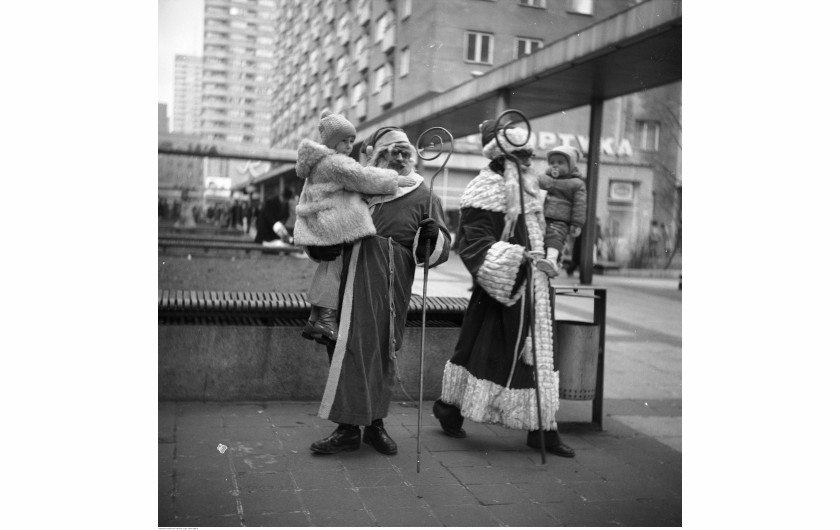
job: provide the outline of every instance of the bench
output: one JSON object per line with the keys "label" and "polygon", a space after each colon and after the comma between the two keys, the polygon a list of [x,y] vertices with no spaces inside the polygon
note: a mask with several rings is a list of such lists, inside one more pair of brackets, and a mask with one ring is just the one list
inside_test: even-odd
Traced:
{"label": "bench", "polygon": [[[239,316],[283,318],[308,318],[311,307],[304,293],[260,292],[200,291],[190,290],[158,290],[158,320],[174,317],[212,317],[225,316],[234,317]],[[426,297],[426,310],[427,320],[431,315],[438,319],[447,319],[460,324],[469,299],[461,297]],[[422,296],[412,293],[409,304],[408,319],[422,318]]]}
{"label": "bench", "polygon": [[[271,400],[316,401],[321,398],[329,367],[325,347],[302,337],[301,330],[310,312],[310,306],[303,293],[158,290],[158,396],[160,400],[253,401]],[[468,299],[459,297],[427,297],[424,366],[424,399],[434,399],[440,394],[443,369],[454,350]],[[419,398],[422,296],[412,295],[409,305],[406,327],[397,365],[402,384],[393,384],[394,401]]]}

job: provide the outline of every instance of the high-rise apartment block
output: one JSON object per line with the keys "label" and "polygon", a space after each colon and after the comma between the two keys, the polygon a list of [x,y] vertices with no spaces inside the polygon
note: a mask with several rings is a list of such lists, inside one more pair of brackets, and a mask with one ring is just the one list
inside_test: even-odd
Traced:
{"label": "high-rise apartment block", "polygon": [[174,68],[173,109],[173,132],[189,134],[195,134],[199,132],[200,125],[202,82],[202,58],[196,56],[176,55]]}
{"label": "high-rise apartment block", "polygon": [[272,86],[277,86],[275,53],[277,49],[277,2],[273,0],[205,0],[202,93],[200,132],[203,139],[218,142],[231,142],[241,145],[270,146],[271,101]]}

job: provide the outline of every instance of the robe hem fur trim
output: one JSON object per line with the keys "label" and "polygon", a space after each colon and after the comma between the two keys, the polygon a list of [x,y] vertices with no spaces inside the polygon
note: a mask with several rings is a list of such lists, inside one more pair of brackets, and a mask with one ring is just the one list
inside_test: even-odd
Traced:
{"label": "robe hem fur trim", "polygon": [[[444,372],[441,399],[444,403],[457,406],[464,417],[479,423],[492,424],[500,424],[508,428],[529,431],[539,430],[535,393],[533,388],[516,389],[506,388],[491,381],[476,378],[466,368],[447,361]],[[544,430],[557,430],[557,425],[555,417],[558,408],[550,403],[556,404],[559,398],[552,400],[546,399],[546,393],[559,388],[559,373],[551,370],[550,374],[552,381],[542,384],[541,401]]]}

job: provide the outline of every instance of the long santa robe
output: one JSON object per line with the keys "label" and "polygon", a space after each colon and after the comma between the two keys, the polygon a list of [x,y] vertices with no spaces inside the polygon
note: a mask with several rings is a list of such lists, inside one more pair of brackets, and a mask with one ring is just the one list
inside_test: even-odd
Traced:
{"label": "long santa robe", "polygon": [[[318,416],[338,423],[369,425],[373,420],[387,417],[393,383],[395,358],[401,347],[416,266],[423,263],[414,257],[418,242],[418,225],[427,215],[430,191],[418,174],[412,173],[417,180],[414,188],[401,188],[395,196],[377,197],[372,201],[371,214],[377,234],[344,247],[339,316],[339,335],[331,360],[329,374]],[[442,227],[428,261],[431,268],[448,260],[451,237],[445,226],[440,200],[433,196],[431,217]]]}
{"label": "long santa robe", "polygon": [[[548,277],[532,265],[521,265],[527,237],[523,217],[527,226],[532,249],[543,249],[544,220],[538,199],[529,198],[524,217],[520,215],[510,238],[502,242],[507,204],[504,177],[486,167],[468,185],[461,199],[461,225],[458,244],[461,259],[476,281],[453,357],[446,364],[443,377],[441,402],[458,407],[462,416],[476,422],[500,424],[509,428],[533,431],[541,430],[538,418],[530,334],[530,304],[535,303],[535,333],[543,430],[557,430],[555,416],[559,406],[559,375],[554,365],[553,344]],[[517,289],[517,282],[527,266],[532,266],[533,292],[528,293],[525,285]]]}

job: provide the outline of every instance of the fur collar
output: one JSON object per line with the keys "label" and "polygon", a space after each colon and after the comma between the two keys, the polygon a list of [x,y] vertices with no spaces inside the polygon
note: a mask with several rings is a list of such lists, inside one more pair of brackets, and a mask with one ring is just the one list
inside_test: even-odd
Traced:
{"label": "fur collar", "polygon": [[[480,170],[479,174],[468,184],[461,198],[460,208],[477,208],[494,212],[508,212],[507,193],[504,177],[493,171],[487,166]],[[526,212],[542,211],[542,206],[538,198],[534,198],[525,193]]]}

